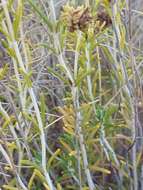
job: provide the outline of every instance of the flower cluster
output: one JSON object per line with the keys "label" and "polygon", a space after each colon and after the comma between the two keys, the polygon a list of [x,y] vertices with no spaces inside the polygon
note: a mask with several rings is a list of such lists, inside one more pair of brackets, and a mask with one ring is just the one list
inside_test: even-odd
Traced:
{"label": "flower cluster", "polygon": [[79,6],[76,8],[73,7],[68,5],[65,5],[63,8],[61,16],[61,18],[66,24],[67,25],[70,32],[75,32],[73,31],[79,30],[83,31],[83,32],[88,29],[88,27],[92,19],[92,17],[90,11],[88,7],[85,8],[84,6]]}
{"label": "flower cluster", "polygon": [[103,8],[97,12],[96,16],[94,17],[92,16],[91,11],[89,7],[79,6],[76,8],[73,7],[68,5],[64,5],[61,14],[61,20],[65,23],[68,28],[69,31],[72,32],[79,30],[83,32],[86,32],[92,28],[94,32],[95,31],[98,32],[98,31],[110,26],[112,23],[111,17],[109,15],[105,9]]}

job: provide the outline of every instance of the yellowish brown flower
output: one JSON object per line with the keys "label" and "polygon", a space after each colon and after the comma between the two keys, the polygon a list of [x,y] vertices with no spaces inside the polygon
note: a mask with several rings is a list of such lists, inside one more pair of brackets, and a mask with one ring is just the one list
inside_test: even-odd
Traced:
{"label": "yellowish brown flower", "polygon": [[63,8],[61,15],[61,19],[64,21],[68,28],[70,32],[75,32],[73,31],[79,30],[83,31],[83,32],[87,30],[90,23],[92,19],[92,17],[90,11],[88,7],[80,6],[79,6],[76,8],[71,7],[73,6],[65,5]]}

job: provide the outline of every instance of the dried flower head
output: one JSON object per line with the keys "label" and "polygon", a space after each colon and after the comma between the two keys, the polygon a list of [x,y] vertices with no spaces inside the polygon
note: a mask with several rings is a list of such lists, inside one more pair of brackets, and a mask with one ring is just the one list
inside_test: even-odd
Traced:
{"label": "dried flower head", "polygon": [[78,6],[77,8],[73,8],[72,6],[65,5],[63,8],[61,16],[61,18],[66,24],[67,25],[70,32],[75,32],[73,31],[79,30],[83,31],[83,32],[87,30],[90,23],[92,19],[90,11],[88,7],[85,8],[84,6]]}
{"label": "dried flower head", "polygon": [[97,20],[96,18],[97,22],[98,20],[99,26],[103,26],[104,28],[108,27],[112,25],[112,21],[111,18],[107,12],[107,10],[106,12],[103,8],[103,10],[98,11],[97,16]]}

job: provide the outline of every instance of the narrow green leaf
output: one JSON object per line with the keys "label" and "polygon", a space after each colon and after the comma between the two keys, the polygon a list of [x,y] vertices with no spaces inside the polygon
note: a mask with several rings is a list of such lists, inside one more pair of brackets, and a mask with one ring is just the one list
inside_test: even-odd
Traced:
{"label": "narrow green leaf", "polygon": [[18,5],[15,13],[15,19],[14,17],[13,27],[16,40],[17,39],[18,33],[19,28],[22,17],[23,11],[23,6],[22,1],[18,1]]}
{"label": "narrow green leaf", "polygon": [[46,111],[46,107],[45,104],[46,106],[45,102],[45,98],[43,93],[41,93],[40,97],[40,101],[41,105],[40,106],[41,112],[41,116],[43,124],[44,126],[46,122],[46,113],[45,115]]}

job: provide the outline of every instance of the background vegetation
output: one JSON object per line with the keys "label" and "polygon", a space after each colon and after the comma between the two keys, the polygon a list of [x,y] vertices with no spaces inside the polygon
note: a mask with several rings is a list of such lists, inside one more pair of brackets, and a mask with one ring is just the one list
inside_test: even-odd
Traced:
{"label": "background vegetation", "polygon": [[0,5],[0,188],[6,190],[124,190],[143,190],[143,184],[143,100],[142,96],[143,58],[142,30],[143,4],[142,0],[84,0],[6,0],[1,0]]}

